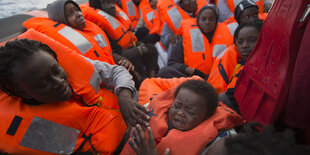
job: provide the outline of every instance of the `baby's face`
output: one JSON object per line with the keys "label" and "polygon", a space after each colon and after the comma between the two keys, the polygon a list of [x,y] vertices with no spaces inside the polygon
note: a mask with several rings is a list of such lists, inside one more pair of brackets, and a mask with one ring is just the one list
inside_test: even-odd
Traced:
{"label": "baby's face", "polygon": [[206,113],[207,111],[206,106],[207,102],[205,98],[186,88],[181,88],[176,96],[174,102],[170,108],[168,115],[169,119],[174,127],[175,128],[182,131],[187,131],[192,129],[198,125],[206,119]]}

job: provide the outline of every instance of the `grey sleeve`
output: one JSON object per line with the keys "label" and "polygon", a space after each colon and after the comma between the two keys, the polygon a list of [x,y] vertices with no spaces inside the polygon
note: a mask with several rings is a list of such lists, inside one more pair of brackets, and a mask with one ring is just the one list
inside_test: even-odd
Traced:
{"label": "grey sleeve", "polygon": [[171,50],[171,54],[168,60],[168,66],[172,67],[176,69],[184,74],[186,74],[185,70],[187,66],[184,63],[184,56],[183,49],[184,51],[183,44],[183,40],[184,39],[180,38],[175,46],[171,47],[172,48]]}
{"label": "grey sleeve", "polygon": [[160,40],[163,46],[167,48],[168,48],[170,43],[170,38],[172,34],[173,36],[173,32],[172,31],[166,23],[165,22],[162,30],[161,40],[160,38]]}
{"label": "grey sleeve", "polygon": [[114,89],[114,93],[118,96],[118,94],[122,87],[123,88],[127,88],[133,92],[134,93],[136,93],[135,85],[131,75],[130,74],[123,66],[113,65],[111,65],[107,63],[96,60],[92,60],[88,58],[84,57],[84,58],[94,66],[96,72],[100,75],[101,81],[101,82],[105,88]]}

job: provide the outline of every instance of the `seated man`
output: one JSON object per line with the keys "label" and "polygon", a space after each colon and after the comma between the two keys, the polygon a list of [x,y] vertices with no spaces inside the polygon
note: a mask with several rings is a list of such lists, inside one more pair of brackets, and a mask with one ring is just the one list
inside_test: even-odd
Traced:
{"label": "seated man", "polygon": [[[154,137],[159,154],[163,154],[167,147],[170,149],[170,153],[175,154],[197,154],[202,151],[205,146],[206,146],[218,136],[219,131],[224,131],[229,130],[236,126],[243,124],[244,122],[243,118],[224,105],[218,103],[218,97],[216,92],[212,86],[206,82],[200,79],[201,80],[189,80],[183,83],[176,88],[174,87],[154,97],[153,98],[148,106],[151,112],[150,114],[151,118],[149,124],[154,133]],[[122,154],[129,154],[134,153],[132,142],[137,142],[134,137],[139,133],[134,133],[130,141],[125,145]],[[140,128],[141,124],[136,126]]]}

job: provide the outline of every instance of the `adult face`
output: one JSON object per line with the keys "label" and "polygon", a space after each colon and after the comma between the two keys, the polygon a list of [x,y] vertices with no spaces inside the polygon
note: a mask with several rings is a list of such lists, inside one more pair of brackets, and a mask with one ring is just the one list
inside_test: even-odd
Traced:
{"label": "adult face", "polygon": [[201,31],[205,34],[212,32],[215,29],[217,21],[217,17],[215,13],[215,12],[210,9],[206,9],[201,12],[199,17],[198,18],[198,25]]}
{"label": "adult face", "polygon": [[238,51],[241,56],[243,60],[247,60],[248,57],[254,48],[258,39],[259,35],[259,33],[257,29],[253,27],[245,27],[240,30],[236,40],[236,44]]}
{"label": "adult face", "polygon": [[101,0],[101,9],[105,12],[114,17],[116,17],[116,11],[115,4],[115,0]]}
{"label": "adult face", "polygon": [[239,20],[240,24],[252,22],[258,20],[258,9],[255,7],[250,7],[241,12],[240,17],[239,15]]}
{"label": "adult face", "polygon": [[187,131],[192,129],[198,125],[206,119],[207,108],[206,107],[207,102],[205,98],[188,89],[184,88],[181,88],[176,96],[174,102],[170,108],[168,115],[169,119],[174,127],[175,128],[182,131]]}
{"label": "adult face", "polygon": [[197,9],[197,4],[196,0],[181,0],[179,3],[182,9],[183,9],[187,12],[195,12]]}
{"label": "adult face", "polygon": [[65,15],[67,19],[70,24],[70,26],[74,28],[82,31],[84,29],[85,25],[85,21],[84,17],[82,13],[79,9],[79,8],[75,6],[75,5],[71,3],[67,3],[65,6]]}
{"label": "adult face", "polygon": [[68,81],[66,72],[63,69],[54,58],[48,53],[41,50],[26,58],[24,61],[15,63],[12,69],[12,80],[19,92],[21,92],[23,98],[31,99],[31,98],[43,103],[47,103],[62,102],[68,100],[71,96],[71,90]]}

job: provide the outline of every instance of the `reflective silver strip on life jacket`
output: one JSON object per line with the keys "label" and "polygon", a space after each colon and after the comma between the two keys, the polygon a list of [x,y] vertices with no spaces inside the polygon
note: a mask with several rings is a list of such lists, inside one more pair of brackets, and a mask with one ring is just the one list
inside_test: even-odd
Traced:
{"label": "reflective silver strip on life jacket", "polygon": [[238,26],[238,24],[236,23],[231,23],[226,26],[229,28],[229,29],[232,36],[234,36],[234,33],[236,29]]}
{"label": "reflective silver strip on life jacket", "polygon": [[199,28],[194,28],[196,29],[191,29],[190,31],[192,50],[194,52],[204,52],[205,50],[205,46],[202,34]]}
{"label": "reflective silver strip on life jacket", "polygon": [[217,60],[221,59],[226,52],[229,48],[227,48],[222,52],[221,53],[221,54],[217,56],[216,60]]}
{"label": "reflective silver strip on life jacket", "polygon": [[126,12],[125,14],[122,10],[120,13],[119,11],[119,15],[125,20],[129,20],[129,18],[126,14]]}
{"label": "reflective silver strip on life jacket", "polygon": [[94,38],[97,42],[101,48],[107,47],[108,45],[106,40],[102,34],[97,34],[99,35],[94,36]]}
{"label": "reflective silver strip on life jacket", "polygon": [[93,88],[96,92],[98,94],[100,86],[102,80],[99,74],[97,73],[99,72],[94,71],[92,75],[90,81],[89,79],[89,83]]}
{"label": "reflective silver strip on life jacket", "polygon": [[75,30],[67,26],[57,32],[60,34],[68,40],[74,45],[75,45],[82,54],[84,54],[92,48],[93,46],[85,37]]}
{"label": "reflective silver strip on life jacket", "polygon": [[242,1],[244,0],[233,0],[234,4],[234,7],[238,7],[236,6]]}
{"label": "reflective silver strip on life jacket", "polygon": [[114,30],[120,26],[116,20],[112,16],[108,14],[103,11],[99,10],[98,13],[98,14],[102,16],[106,19],[107,19],[110,24]]}
{"label": "reflective silver strip on life jacket", "polygon": [[77,139],[80,132],[79,130],[62,125],[42,118],[35,116],[34,117],[31,123],[28,128],[19,145],[29,148],[42,151],[58,154],[69,154],[73,153],[74,149],[75,148]]}
{"label": "reflective silver strip on life jacket", "polygon": [[126,1],[126,4],[128,12],[128,16],[136,16],[136,12],[134,7],[134,3],[131,1]]}
{"label": "reflective silver strip on life jacket", "polygon": [[182,19],[182,17],[176,6],[175,6],[171,8],[168,12],[169,17],[173,23],[173,24],[175,28],[176,29],[180,28]]}
{"label": "reflective silver strip on life jacket", "polygon": [[155,18],[154,11],[150,12],[147,14],[147,21],[150,21]]}
{"label": "reflective silver strip on life jacket", "polygon": [[224,52],[226,48],[226,45],[224,44],[216,44],[218,45],[214,45],[213,48],[212,55],[213,57],[217,57],[221,55],[223,51]]}

